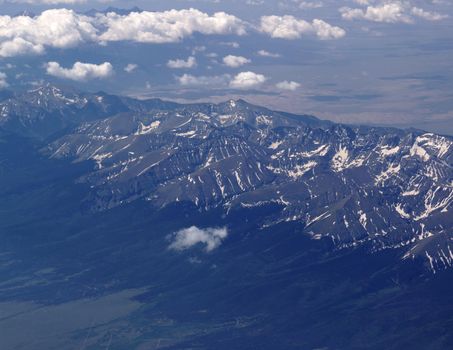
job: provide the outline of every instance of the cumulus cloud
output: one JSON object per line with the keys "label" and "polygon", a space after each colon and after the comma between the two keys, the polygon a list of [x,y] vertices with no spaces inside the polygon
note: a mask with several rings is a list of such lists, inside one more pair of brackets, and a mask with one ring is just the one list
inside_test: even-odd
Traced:
{"label": "cumulus cloud", "polygon": [[76,81],[85,81],[93,79],[101,79],[109,77],[113,74],[113,66],[108,62],[103,63],[98,65],[94,64],[78,62],[75,63],[72,68],[65,68],[61,66],[58,62],[48,62],[46,68],[47,74],[64,79],[68,79]]}
{"label": "cumulus cloud", "polygon": [[0,57],[13,57],[18,55],[33,54],[40,54],[44,52],[44,45],[40,44],[36,44],[28,41],[22,38],[12,38],[11,40],[7,40],[3,42],[0,42]]}
{"label": "cumulus cloud", "polygon": [[229,85],[231,88],[238,89],[249,89],[256,88],[263,84],[267,79],[264,75],[248,71],[249,72],[242,72],[236,75],[231,81]]}
{"label": "cumulus cloud", "polygon": [[205,251],[210,252],[218,248],[227,237],[228,233],[227,228],[207,228],[203,229],[193,226],[188,228],[180,230],[170,237],[172,239],[172,243],[168,247],[173,250],[180,251],[186,250],[195,246],[199,244],[205,245]]}
{"label": "cumulus cloud", "polygon": [[97,30],[92,23],[92,18],[74,13],[74,11],[65,9],[54,9],[46,11],[33,18],[26,16],[18,16],[14,17],[6,16],[0,16],[0,57],[10,57],[25,54],[39,54],[44,52],[45,47],[64,48],[76,46],[82,42],[96,39]]}
{"label": "cumulus cloud", "polygon": [[196,67],[197,63],[195,57],[192,56],[187,59],[188,60],[178,59],[174,60],[170,60],[166,63],[169,68],[176,69],[192,68]]}
{"label": "cumulus cloud", "polygon": [[366,9],[354,9],[346,7],[340,8],[341,13],[343,18],[348,20],[361,19],[377,22],[395,23],[400,22],[407,23],[411,23],[412,19],[406,14],[406,10],[405,5],[399,2],[393,3],[387,3],[382,5],[376,6],[367,6]]}
{"label": "cumulus cloud", "polygon": [[98,21],[108,29],[100,35],[100,40],[107,41],[116,41],[129,40],[138,42],[153,43],[170,43],[177,42],[195,33],[199,33],[209,35],[218,34],[231,34],[242,35],[246,33],[246,27],[244,22],[235,16],[222,12],[217,12],[211,16],[196,9],[189,9],[185,10],[172,10],[161,12],[133,12],[127,15],[120,15],[112,12],[102,16],[97,17]]}
{"label": "cumulus cloud", "polygon": [[276,86],[279,89],[283,90],[294,91],[298,89],[301,85],[301,84],[294,81],[284,81],[277,83]]}
{"label": "cumulus cloud", "polygon": [[251,60],[241,56],[228,55],[223,58],[223,62],[226,66],[230,67],[235,68],[242,66],[248,63],[251,63]]}
{"label": "cumulus cloud", "polygon": [[319,38],[324,40],[331,39],[337,39],[342,38],[346,34],[345,30],[339,27],[330,25],[329,23],[319,19],[314,19],[311,23],[290,15],[278,16],[272,15],[274,16],[265,16],[261,17],[261,21],[260,30],[273,38],[288,39],[298,39],[302,37],[302,35],[314,34]]}

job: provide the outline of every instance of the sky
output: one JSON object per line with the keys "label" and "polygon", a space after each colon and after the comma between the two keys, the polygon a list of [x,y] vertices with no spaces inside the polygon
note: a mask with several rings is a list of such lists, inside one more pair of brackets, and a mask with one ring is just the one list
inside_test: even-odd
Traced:
{"label": "sky", "polygon": [[301,114],[310,114],[337,122],[419,128],[453,136],[453,0],[168,0],[164,1],[102,0],[0,0],[0,89],[26,88],[47,82],[89,91],[102,91],[141,98],[158,97],[181,102],[220,101],[239,98],[271,108]]}

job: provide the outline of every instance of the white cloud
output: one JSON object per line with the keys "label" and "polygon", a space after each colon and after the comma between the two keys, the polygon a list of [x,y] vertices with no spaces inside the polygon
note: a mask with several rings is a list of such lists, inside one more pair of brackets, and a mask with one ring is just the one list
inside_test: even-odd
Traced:
{"label": "white cloud", "polygon": [[7,87],[10,85],[7,82],[7,75],[5,73],[1,72],[0,73],[0,89],[2,89]]}
{"label": "white cloud", "polygon": [[229,87],[235,89],[247,90],[248,89],[257,88],[263,84],[268,79],[263,75],[248,71],[246,72],[242,72],[234,76],[228,74],[212,76],[194,76],[189,74],[185,74],[176,78],[180,85],[188,87],[201,87],[222,88]]}
{"label": "white cloud", "polygon": [[410,23],[411,19],[405,12],[405,6],[399,2],[390,3],[379,6],[368,6],[365,10],[359,9],[353,9],[346,7],[340,8],[341,16],[345,19],[351,20],[358,19],[364,19],[370,21],[376,22],[397,23],[397,22]]}
{"label": "white cloud", "polygon": [[24,39],[19,37],[18,37],[0,43],[0,57],[13,57],[18,55],[33,54],[40,54],[44,52],[44,46],[41,44],[35,44]]}
{"label": "white cloud", "polygon": [[285,90],[294,91],[300,87],[301,85],[302,84],[292,81],[284,81],[277,83],[276,86],[278,89]]}
{"label": "white cloud", "polygon": [[78,81],[86,81],[92,79],[101,79],[109,77],[113,74],[113,66],[108,62],[103,63],[98,65],[94,64],[77,62],[74,64],[72,68],[62,68],[58,62],[48,62],[46,68],[48,74],[56,77]]}
{"label": "white cloud", "polygon": [[43,53],[46,47],[64,48],[76,46],[82,42],[90,40],[95,40],[97,30],[92,23],[92,18],[74,13],[74,11],[65,9],[54,9],[42,12],[39,16],[33,18],[26,16],[18,16],[14,17],[6,16],[0,16],[0,57],[10,57],[25,54],[38,54]]}
{"label": "white cloud", "polygon": [[251,63],[251,60],[241,56],[228,55],[223,58],[223,62],[226,66],[230,67],[235,68],[242,66],[248,63]]}
{"label": "white cloud", "polygon": [[281,55],[277,53],[273,53],[265,50],[260,50],[256,53],[260,56],[265,57],[277,58],[281,57]]}
{"label": "white cloud", "polygon": [[248,71],[249,72],[242,72],[236,75],[231,81],[229,85],[231,88],[238,89],[250,89],[258,87],[264,83],[267,79],[267,78],[263,75]]}
{"label": "white cloud", "polygon": [[342,28],[331,25],[319,19],[314,19],[311,23],[290,15],[283,16],[265,16],[261,17],[261,21],[260,30],[265,33],[269,34],[272,38],[291,39],[299,39],[303,35],[314,34],[319,38],[324,40],[329,39],[338,39],[345,36],[346,32]]}
{"label": "white cloud", "polygon": [[[359,19],[376,22],[391,23],[414,23],[414,17],[418,17],[430,21],[439,21],[448,18],[448,15],[427,11],[421,8],[411,5],[412,1],[388,0],[383,0],[379,1],[375,0],[354,0],[354,2],[367,7],[365,9],[344,7],[340,8],[340,11],[344,19],[352,20]],[[434,4],[437,2],[433,1],[431,2]]]}
{"label": "white cloud", "polygon": [[176,69],[192,68],[196,67],[197,63],[195,57],[190,56],[187,60],[179,59],[174,60],[170,60],[166,63],[169,68]]}
{"label": "white cloud", "polygon": [[403,3],[399,2],[392,3],[387,3],[377,6],[367,6],[366,9],[352,9],[347,7],[339,8],[343,18],[349,20],[359,19],[363,19],[376,22],[395,23],[401,22],[404,23],[411,23],[412,19],[407,15],[406,11],[406,7]]}
{"label": "white cloud", "polygon": [[132,73],[134,71],[138,68],[138,65],[137,64],[129,63],[124,69],[124,71],[128,73]]}
{"label": "white cloud", "polygon": [[190,9],[186,10],[171,10],[163,12],[133,12],[127,15],[121,15],[114,13],[109,13],[105,15],[97,17],[99,22],[108,29],[100,35],[100,40],[107,41],[118,41],[129,40],[138,42],[155,43],[170,43],[177,42],[195,33],[199,33],[208,35],[221,34],[233,34],[242,35],[246,33],[245,23],[236,17],[223,12],[218,12],[211,16],[196,9]]}
{"label": "white cloud", "polygon": [[[44,11],[35,17],[25,16],[0,16],[0,57],[13,57],[18,55],[43,54],[47,48],[66,48],[75,47],[84,43],[93,43],[104,44],[115,41],[130,41],[144,43],[176,43],[197,33],[205,35],[243,35],[253,26],[233,15],[223,12],[218,12],[211,15],[196,9],[172,10],[159,12],[141,11],[123,15],[112,12],[106,14],[100,13],[94,16],[83,15],[71,10],[62,8]],[[330,39],[339,38],[345,35],[344,30],[318,19],[308,22],[296,18],[292,16],[263,16],[261,20],[261,31],[277,38],[295,39],[305,34],[313,34],[322,39]],[[44,0],[39,3],[71,3],[78,0]],[[239,43],[233,42],[223,43],[235,48],[239,47]],[[31,0],[24,0],[29,2],[37,3]]]}
{"label": "white cloud", "polygon": [[74,47],[82,43],[88,42],[131,41],[149,43],[164,43],[177,42],[196,33],[208,35],[225,35],[229,34],[242,35],[246,33],[246,23],[234,16],[223,12],[216,13],[211,16],[196,9],[180,10],[173,10],[162,12],[135,12],[125,15],[120,15],[115,13],[101,14],[94,16],[86,16],[67,9],[52,9],[43,12],[39,15],[34,17],[24,16],[0,16],[0,57],[10,57],[27,54],[42,54],[47,47],[58,48]]}
{"label": "white cloud", "polygon": [[339,27],[330,25],[330,24],[322,20],[318,19],[314,19],[312,22],[312,26],[314,31],[319,38],[323,40],[336,39],[342,38],[346,35],[346,31],[343,29]]}
{"label": "white cloud", "polygon": [[188,228],[180,230],[171,236],[172,242],[169,247],[169,248],[173,250],[180,251],[186,250],[195,246],[201,244],[205,245],[206,252],[210,252],[218,248],[227,237],[228,233],[227,228],[211,228],[201,229],[194,226]]}

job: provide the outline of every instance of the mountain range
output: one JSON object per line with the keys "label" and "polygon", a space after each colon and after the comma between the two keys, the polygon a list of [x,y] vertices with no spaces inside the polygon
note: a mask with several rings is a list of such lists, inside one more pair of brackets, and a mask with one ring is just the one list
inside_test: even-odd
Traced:
{"label": "mountain range", "polygon": [[453,138],[420,131],[341,125],[319,120],[311,116],[299,116],[258,107],[241,100],[215,104],[181,105],[156,99],[143,101],[102,94],[83,94],[64,91],[49,85],[13,97],[7,93],[0,105],[0,126],[6,131],[47,140],[41,152],[49,158],[68,159],[74,162],[92,161],[94,167],[78,180],[89,183],[93,190],[85,203],[93,210],[105,210],[136,200],[146,200],[159,209],[176,202],[189,202],[201,210],[222,207],[225,213],[240,208],[275,205],[281,209],[261,219],[263,228],[281,222],[300,221],[305,225],[304,232],[315,239],[330,238],[340,249],[368,243],[376,250],[406,247],[407,251],[403,258],[424,257],[432,271],[449,267],[453,264],[453,214]]}
{"label": "mountain range", "polygon": [[[261,349],[281,349],[277,339],[288,332],[284,349],[362,349],[403,348],[410,343],[413,349],[441,349],[452,340],[450,332],[434,327],[431,332],[442,335],[437,345],[419,343],[421,335],[404,338],[412,326],[407,326],[398,341],[389,336],[378,340],[386,321],[376,327],[369,345],[364,346],[361,338],[351,343],[343,327],[337,343],[321,342],[324,333],[336,327],[317,313],[329,312],[327,292],[321,292],[333,273],[332,282],[342,279],[346,267],[349,280],[373,278],[353,293],[337,290],[343,301],[370,290],[383,304],[391,302],[384,293],[407,293],[406,283],[420,289],[440,282],[442,293],[450,285],[453,260],[453,138],[415,130],[338,124],[307,115],[296,115],[253,105],[243,100],[232,100],[221,103],[179,104],[158,99],[142,100],[99,93],[86,93],[45,85],[26,92],[2,92],[0,98],[0,178],[3,182],[0,232],[5,245],[0,255],[2,276],[11,276],[0,290],[1,300],[32,301],[41,304],[65,303],[127,289],[140,294],[139,301],[150,298],[164,310],[170,301],[161,296],[184,290],[184,295],[179,302],[179,312],[200,298],[215,310],[216,298],[223,298],[215,315],[228,314],[241,305],[245,314],[235,320],[218,318],[217,330],[203,325],[204,310],[196,309],[196,325],[178,329],[162,343],[141,342],[143,349],[174,348],[234,348],[253,349],[243,341],[260,336]],[[292,325],[303,330],[280,331],[284,317],[271,304],[275,296],[293,301],[296,289],[315,304],[296,308]],[[191,232],[196,232],[205,250],[178,239]],[[428,322],[442,322],[449,318],[440,304]],[[153,320],[158,329],[171,329],[170,314]],[[257,290],[268,307],[267,313],[254,304]],[[194,279],[213,289],[207,296],[193,284]],[[156,281],[150,291],[142,294],[135,291],[150,283],[150,276]],[[421,295],[414,293],[406,312],[412,312]],[[235,298],[226,303],[230,274]],[[94,349],[108,340],[88,337]],[[154,273],[148,276],[140,268],[153,262]],[[296,317],[299,311],[309,316],[313,322]],[[148,245],[155,250],[151,258],[144,250]],[[201,270],[186,272],[188,264]],[[143,232],[161,230],[149,236]],[[308,334],[316,329],[320,337]],[[274,323],[267,318],[279,315]],[[252,276],[259,281],[246,283]],[[118,344],[129,336],[122,334]],[[149,336],[152,327],[142,333]],[[217,334],[214,344],[210,334]],[[202,274],[212,276],[204,281]]]}

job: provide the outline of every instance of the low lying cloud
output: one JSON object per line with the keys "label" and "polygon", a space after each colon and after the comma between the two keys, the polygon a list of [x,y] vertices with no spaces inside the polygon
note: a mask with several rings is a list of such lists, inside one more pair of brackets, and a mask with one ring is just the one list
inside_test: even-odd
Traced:
{"label": "low lying cloud", "polygon": [[286,39],[291,40],[298,39],[305,35],[315,35],[322,40],[333,39],[338,39],[344,37],[346,33],[345,30],[339,27],[330,25],[329,23],[319,19],[314,19],[311,23],[290,15],[278,16],[272,15],[274,16],[265,16],[261,17],[261,21],[260,30],[274,38]]}
{"label": "low lying cloud", "polygon": [[78,62],[75,63],[72,68],[65,68],[61,66],[58,62],[48,62],[46,69],[49,75],[61,78],[66,79],[77,81],[85,81],[93,79],[101,79],[109,77],[113,74],[113,66],[108,62],[103,63],[98,65],[94,64]]}
{"label": "low lying cloud", "polygon": [[214,250],[220,246],[224,240],[228,235],[227,228],[207,228],[203,229],[193,226],[188,228],[180,230],[170,237],[172,239],[172,243],[168,247],[173,250],[180,251],[186,250],[195,246],[199,244],[205,245],[205,251],[210,252]]}

